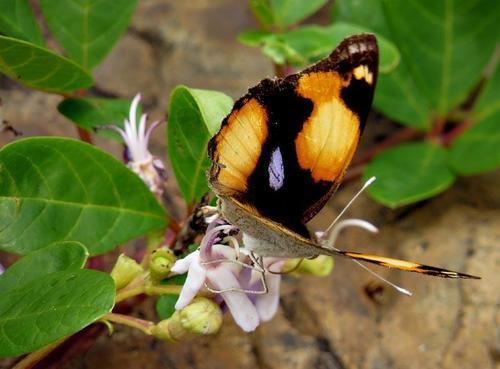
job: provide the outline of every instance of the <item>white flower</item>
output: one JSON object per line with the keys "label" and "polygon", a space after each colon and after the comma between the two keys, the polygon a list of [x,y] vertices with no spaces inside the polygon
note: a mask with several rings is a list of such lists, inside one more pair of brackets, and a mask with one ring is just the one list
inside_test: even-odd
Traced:
{"label": "white flower", "polygon": [[146,129],[147,114],[142,114],[138,123],[137,120],[137,109],[142,95],[137,94],[132,101],[129,114],[129,119],[125,119],[124,124],[124,130],[115,126],[109,126],[121,135],[127,148],[127,156],[129,160],[127,164],[148,186],[152,192],[159,196],[163,194],[163,183],[165,175],[165,168],[161,160],[155,157],[149,152],[148,147],[149,140],[151,133],[162,121],[155,121]]}

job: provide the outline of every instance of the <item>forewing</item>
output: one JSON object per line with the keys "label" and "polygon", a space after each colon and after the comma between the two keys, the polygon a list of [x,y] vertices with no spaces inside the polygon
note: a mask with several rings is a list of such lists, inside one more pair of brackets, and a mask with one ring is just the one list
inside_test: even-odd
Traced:
{"label": "forewing", "polygon": [[209,143],[209,155],[213,162],[209,175],[209,181],[216,194],[234,197],[241,203],[248,204],[257,213],[305,237],[310,237],[304,224],[320,210],[338,185],[355,151],[370,108],[377,76],[378,50],[374,35],[364,34],[347,38],[335,49],[329,57],[302,72],[283,79],[263,80],[236,103],[231,113],[223,122],[220,131]]}

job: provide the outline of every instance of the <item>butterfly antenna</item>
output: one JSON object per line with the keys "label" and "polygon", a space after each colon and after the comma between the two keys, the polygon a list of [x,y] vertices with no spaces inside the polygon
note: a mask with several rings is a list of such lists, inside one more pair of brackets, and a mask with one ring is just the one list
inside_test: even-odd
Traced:
{"label": "butterfly antenna", "polygon": [[403,294],[408,296],[412,296],[412,293],[408,290],[397,285],[391,282],[377,273],[372,270],[359,261],[357,260],[351,260],[374,276],[392,287],[399,292]]}
{"label": "butterfly antenna", "polygon": [[375,175],[366,181],[360,190],[359,190],[342,210],[326,230],[325,233],[327,234],[336,223],[343,215],[346,211],[365,189],[369,187],[376,179]]}
{"label": "butterfly antenna", "polygon": [[[374,175],[373,177],[369,178],[348,203],[334,220],[329,226],[323,234],[328,234],[334,225],[336,224],[346,211],[365,189],[369,187],[376,179]],[[380,280],[392,287],[399,292],[403,294],[408,296],[412,296],[412,293],[406,289],[396,285],[369,268],[358,260],[350,259],[355,263],[362,268]],[[341,251],[332,245],[328,245],[328,247],[336,251]]]}

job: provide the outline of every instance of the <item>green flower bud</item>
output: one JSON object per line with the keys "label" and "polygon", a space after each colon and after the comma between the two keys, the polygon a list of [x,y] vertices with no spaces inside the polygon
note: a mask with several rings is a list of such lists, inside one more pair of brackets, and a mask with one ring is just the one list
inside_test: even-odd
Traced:
{"label": "green flower bud", "polygon": [[154,250],[150,257],[149,263],[150,277],[153,282],[158,282],[165,278],[169,276],[170,271],[176,260],[175,256],[171,250],[167,248],[161,248]]}
{"label": "green flower bud", "polygon": [[118,258],[111,272],[111,276],[115,283],[116,289],[120,289],[126,286],[134,279],[140,275],[143,271],[142,267],[133,259],[122,253]]}
{"label": "green flower bud", "polygon": [[175,312],[171,318],[162,321],[152,328],[151,332],[155,337],[172,342],[184,341],[193,338],[197,336],[210,335],[217,333],[222,325],[222,312],[218,304],[212,300],[204,297],[196,297],[189,305],[182,309]]}
{"label": "green flower bud", "polygon": [[286,262],[282,270],[286,272],[288,270],[292,270],[297,273],[313,275],[322,277],[327,276],[331,273],[334,265],[334,261],[333,257],[325,255],[321,255],[313,259],[303,259],[301,263],[299,259],[291,259]]}

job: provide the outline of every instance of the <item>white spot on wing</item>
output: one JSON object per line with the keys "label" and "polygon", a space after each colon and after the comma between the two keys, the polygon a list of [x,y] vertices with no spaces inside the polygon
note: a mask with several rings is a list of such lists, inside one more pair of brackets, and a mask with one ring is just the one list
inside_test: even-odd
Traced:
{"label": "white spot on wing", "polygon": [[271,158],[268,169],[269,177],[269,184],[272,189],[276,191],[282,187],[284,183],[284,168],[282,155],[278,146],[272,153]]}

